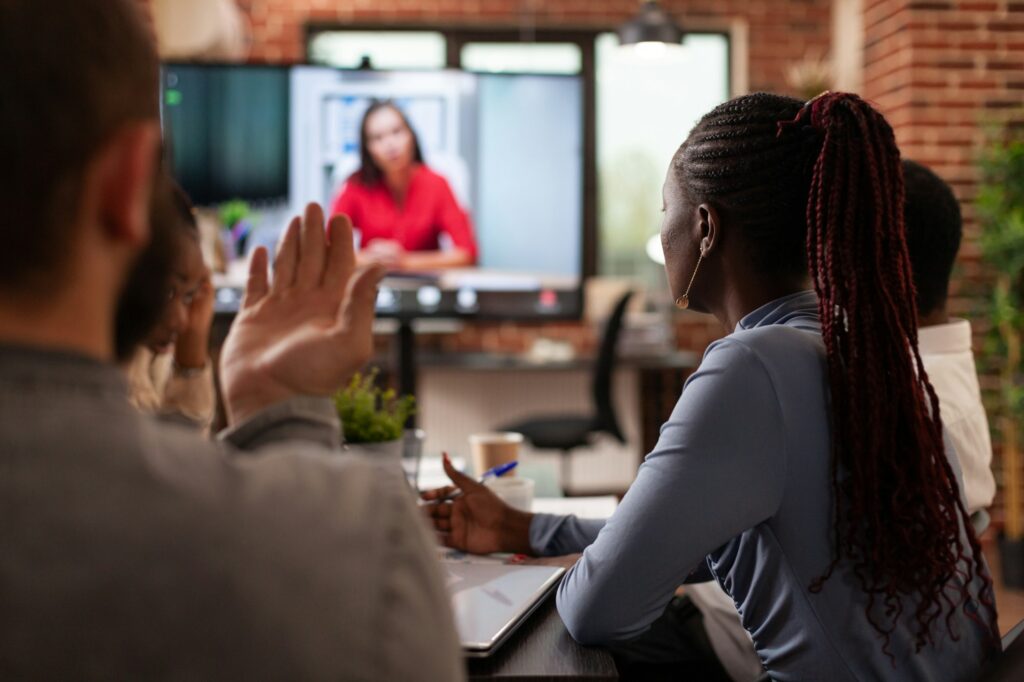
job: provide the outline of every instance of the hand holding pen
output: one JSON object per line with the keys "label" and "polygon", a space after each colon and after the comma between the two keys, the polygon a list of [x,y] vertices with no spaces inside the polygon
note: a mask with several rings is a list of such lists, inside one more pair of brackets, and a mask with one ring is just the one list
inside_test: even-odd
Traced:
{"label": "hand holding pen", "polygon": [[[487,479],[500,477],[512,470],[518,465],[518,461],[511,461],[494,467],[483,473],[476,482],[485,486]],[[437,499],[436,502],[440,503],[453,500],[458,497],[464,494],[461,488],[456,487],[447,494]],[[443,454],[445,462],[450,463],[446,453]]]}
{"label": "hand holding pen", "polygon": [[439,534],[441,542],[449,547],[476,554],[507,552],[533,554],[529,542],[529,529],[533,514],[514,509],[505,503],[481,481],[506,473],[514,468],[514,462],[491,469],[477,480],[456,470],[445,452],[443,456],[443,469],[455,485],[423,492],[420,497],[426,502],[422,508]]}

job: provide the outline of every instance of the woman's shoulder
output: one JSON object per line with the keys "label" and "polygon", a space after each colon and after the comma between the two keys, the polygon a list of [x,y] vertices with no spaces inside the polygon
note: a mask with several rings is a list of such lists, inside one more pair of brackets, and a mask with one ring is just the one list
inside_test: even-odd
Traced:
{"label": "woman's shoulder", "polygon": [[825,350],[820,334],[814,331],[786,325],[769,325],[761,327],[738,330],[710,344],[704,355],[702,366],[719,367],[732,373],[738,372],[763,371],[773,375],[780,367],[792,370],[797,365],[807,365],[816,369],[825,359]]}
{"label": "woman's shoulder", "polygon": [[360,209],[365,203],[371,200],[374,195],[375,189],[373,185],[368,185],[360,178],[358,171],[348,177],[342,184],[338,191],[332,207],[332,213],[344,213],[349,214]]}
{"label": "woman's shoulder", "polygon": [[712,366],[727,366],[734,371],[763,373],[777,389],[781,386],[801,385],[805,381],[822,377],[827,373],[827,358],[820,332],[787,325],[766,325],[766,326],[736,331],[712,345],[705,356],[705,362],[711,361]]}
{"label": "woman's shoulder", "polygon": [[439,189],[442,188],[448,188],[449,184],[446,178],[442,175],[436,172],[424,163],[419,163],[415,172],[415,181],[421,185]]}
{"label": "woman's shoulder", "polygon": [[340,188],[339,194],[347,194],[355,196],[365,195],[373,191],[380,183],[367,183],[358,170],[351,174],[345,179]]}

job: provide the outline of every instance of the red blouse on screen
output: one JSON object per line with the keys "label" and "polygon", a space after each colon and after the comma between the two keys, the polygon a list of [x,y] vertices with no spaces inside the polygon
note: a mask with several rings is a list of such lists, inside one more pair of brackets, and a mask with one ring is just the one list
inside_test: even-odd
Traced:
{"label": "red blouse on screen", "polygon": [[367,187],[355,177],[350,178],[343,186],[332,207],[332,214],[344,213],[350,217],[354,226],[360,233],[360,248],[364,248],[376,239],[396,240],[407,251],[430,251],[439,249],[439,237],[442,232],[448,234],[455,246],[469,253],[475,263],[477,255],[477,246],[468,216],[458,204],[446,180],[422,164],[418,164],[413,172],[403,206],[397,206],[383,181]]}

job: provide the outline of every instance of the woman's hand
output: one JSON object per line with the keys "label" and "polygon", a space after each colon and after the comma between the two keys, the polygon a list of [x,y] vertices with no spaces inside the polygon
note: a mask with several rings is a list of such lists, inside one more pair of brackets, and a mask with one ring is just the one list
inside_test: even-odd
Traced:
{"label": "woman's hand", "polygon": [[459,550],[477,554],[487,554],[497,552],[533,553],[529,541],[529,528],[533,515],[510,507],[494,494],[490,489],[456,470],[445,453],[443,460],[444,471],[463,493],[451,501],[437,501],[456,490],[452,486],[424,492],[421,498],[430,503],[423,506],[434,527],[440,534],[445,545]]}
{"label": "woman's hand", "polygon": [[182,369],[200,369],[206,366],[208,359],[208,348],[214,308],[214,293],[209,268],[205,273],[190,302],[186,323],[178,335],[175,345],[175,364]]}
{"label": "woman's hand", "polygon": [[405,251],[401,244],[394,240],[378,239],[369,243],[360,253],[360,260],[372,264],[379,264],[391,270],[401,269],[405,255]]}

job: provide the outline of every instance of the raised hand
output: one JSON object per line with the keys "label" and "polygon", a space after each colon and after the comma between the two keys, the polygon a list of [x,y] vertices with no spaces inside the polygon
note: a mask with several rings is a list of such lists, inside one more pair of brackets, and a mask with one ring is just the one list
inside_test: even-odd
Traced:
{"label": "raised hand", "polygon": [[323,211],[315,204],[308,205],[302,219],[295,218],[288,227],[275,259],[273,282],[268,281],[266,249],[258,248],[253,254],[244,301],[224,345],[221,360],[221,372],[228,422],[235,423],[270,405],[298,395],[326,396],[333,393],[370,359],[373,350],[372,329],[377,285],[384,272],[379,266],[356,269],[351,223],[345,215],[333,216],[325,233]]}
{"label": "raised hand", "polygon": [[451,501],[440,501],[454,491],[454,486],[423,492],[421,498],[428,503],[422,506],[446,546],[477,554],[500,552],[532,553],[529,541],[529,529],[532,515],[512,508],[495,495],[490,489],[455,469],[445,454],[443,461],[444,471],[463,493]]}

